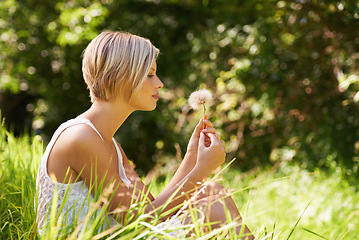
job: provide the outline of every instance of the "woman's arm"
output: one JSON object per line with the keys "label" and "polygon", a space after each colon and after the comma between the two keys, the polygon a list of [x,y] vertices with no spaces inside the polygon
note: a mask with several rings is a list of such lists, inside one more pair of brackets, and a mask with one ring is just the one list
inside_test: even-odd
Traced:
{"label": "woman's arm", "polygon": [[[190,198],[190,194],[207,178],[210,176],[211,172],[224,162],[225,153],[219,139],[217,139],[215,134],[210,133],[206,134],[210,137],[210,145],[208,145],[205,134],[201,132],[200,135],[196,160],[195,165],[185,177],[175,184],[169,190],[162,192],[160,196],[155,199],[149,193],[146,187],[140,184],[134,184],[127,188],[118,175],[118,164],[117,157],[112,149],[113,145],[105,144],[95,133],[87,134],[83,136],[74,136],[73,134],[63,141],[63,146],[68,154],[67,158],[71,166],[77,173],[81,173],[80,177],[91,190],[93,194],[97,191],[93,186],[100,186],[102,181],[104,186],[112,186],[114,190],[113,198],[106,196],[109,202],[107,211],[111,212],[115,211],[114,218],[120,223],[125,224],[126,217],[132,203],[144,200],[147,204],[145,212],[155,214],[153,210],[157,211],[162,206],[173,196],[172,200],[166,207],[164,211],[180,206],[184,201]],[[170,215],[163,215],[164,218]]]}
{"label": "woman's arm", "polygon": [[[210,176],[212,172],[224,162],[225,158],[225,152],[223,147],[219,139],[217,134],[200,132],[199,144],[198,145],[197,161],[193,169],[189,173],[170,189],[167,191],[162,191],[160,195],[155,199],[147,209],[147,213],[154,209],[156,209],[164,205],[169,198],[173,197],[166,207],[163,212],[179,206],[185,201],[189,199],[194,191],[200,187],[204,181]],[[166,213],[162,218],[167,218]],[[209,141],[205,140],[208,136]]]}
{"label": "woman's arm", "polygon": [[[197,160],[198,148],[198,144],[200,136],[200,132],[202,131],[205,133],[215,133],[215,128],[214,130],[212,123],[207,119],[206,115],[205,118],[200,120],[200,122],[196,126],[188,144],[186,153],[183,160],[180,165],[175,174],[171,180],[161,192],[158,196],[159,197],[164,193],[168,191],[181,181],[185,177],[189,174],[196,164]],[[209,139],[207,136],[205,139],[207,146],[209,143]]]}

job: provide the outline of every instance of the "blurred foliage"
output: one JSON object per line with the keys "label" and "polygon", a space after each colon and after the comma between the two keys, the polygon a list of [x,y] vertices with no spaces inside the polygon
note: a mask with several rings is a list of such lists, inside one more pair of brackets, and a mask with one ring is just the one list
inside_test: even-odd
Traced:
{"label": "blurred foliage", "polygon": [[[306,168],[322,167],[341,172],[350,178],[358,174],[359,130],[359,65],[359,2],[352,0],[282,0],[231,1],[207,0],[134,0],[115,1],[111,0],[93,1],[65,0],[53,1],[26,1],[2,0],[0,7],[0,79],[1,95],[10,92],[15,97],[21,92],[33,96],[25,108],[35,118],[31,126],[48,138],[60,123],[79,114],[90,106],[87,89],[82,79],[81,66],[81,53],[91,39],[104,29],[128,31],[149,38],[161,51],[158,61],[158,74],[165,84],[157,110],[149,113],[135,112],[116,135],[130,157],[145,172],[169,155],[184,154],[189,136],[202,113],[188,109],[187,98],[192,91],[205,87],[213,91],[215,103],[207,113],[224,139],[228,159],[237,158],[236,166],[246,169],[261,166],[285,164],[295,162]],[[19,113],[10,107],[3,116]],[[1,102],[2,111],[12,104]]]}

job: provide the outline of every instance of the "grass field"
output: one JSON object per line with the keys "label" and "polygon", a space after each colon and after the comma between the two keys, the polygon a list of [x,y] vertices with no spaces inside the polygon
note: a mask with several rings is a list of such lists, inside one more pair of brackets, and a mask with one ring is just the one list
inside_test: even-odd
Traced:
{"label": "grass field", "polygon": [[[218,179],[225,187],[231,191],[246,223],[258,239],[339,239],[345,239],[350,240],[359,239],[359,192],[337,173],[326,173],[319,171],[309,172],[296,166],[282,165],[278,169],[258,170],[247,173],[242,173],[229,167],[223,170]],[[15,138],[1,127],[0,130],[0,239],[40,239],[36,232],[34,202],[37,167],[44,149],[40,140],[36,137],[32,138],[28,137]],[[144,239],[153,239],[153,235],[161,239],[161,235],[157,233],[151,234],[151,227],[136,221],[130,226],[124,229],[117,239],[133,239],[146,229],[150,232]],[[150,185],[151,190],[154,195],[158,194],[171,176],[167,175],[165,181],[159,182],[152,181]],[[203,236],[196,235],[195,239],[220,239],[219,235],[215,236]],[[82,234],[71,238],[89,239],[92,235]]]}

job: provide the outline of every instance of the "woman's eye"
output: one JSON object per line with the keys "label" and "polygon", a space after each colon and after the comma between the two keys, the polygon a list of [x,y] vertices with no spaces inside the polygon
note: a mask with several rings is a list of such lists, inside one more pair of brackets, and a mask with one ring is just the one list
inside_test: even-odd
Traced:
{"label": "woman's eye", "polygon": [[148,75],[149,78],[151,78],[155,75],[150,75],[152,74]]}

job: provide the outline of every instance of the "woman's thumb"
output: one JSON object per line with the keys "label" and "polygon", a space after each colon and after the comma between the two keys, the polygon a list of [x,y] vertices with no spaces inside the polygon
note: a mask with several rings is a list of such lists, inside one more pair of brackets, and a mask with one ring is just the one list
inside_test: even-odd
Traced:
{"label": "woman's thumb", "polygon": [[205,148],[205,135],[201,130],[200,134],[199,143],[199,148]]}

